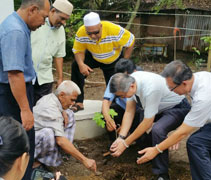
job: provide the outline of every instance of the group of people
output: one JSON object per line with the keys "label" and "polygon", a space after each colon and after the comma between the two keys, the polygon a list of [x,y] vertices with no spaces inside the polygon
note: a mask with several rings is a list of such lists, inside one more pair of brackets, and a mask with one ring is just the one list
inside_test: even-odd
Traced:
{"label": "group of people", "polygon": [[[140,164],[152,160],[152,170],[158,180],[169,180],[168,165],[168,148],[178,143],[197,128],[200,128],[190,136],[187,142],[187,147],[191,170],[192,180],[211,179],[211,162],[210,155],[211,149],[209,131],[211,127],[211,98],[209,93],[211,89],[211,74],[207,72],[192,73],[191,69],[181,61],[173,61],[167,65],[161,75],[144,71],[129,59],[132,53],[135,42],[135,38],[133,34],[120,26],[108,21],[101,21],[97,13],[91,12],[85,15],[83,19],[84,25],[80,27],[76,34],[73,49],[75,60],[72,65],[71,80],[63,80],[63,58],[65,54],[65,34],[64,27],[72,12],[74,6],[67,0],[56,0],[51,6],[48,0],[23,0],[20,8],[5,19],[0,26],[0,179],[8,180],[13,178],[30,180],[33,168],[43,164],[49,166],[57,166],[61,164],[61,150],[71,155],[83,163],[85,167],[96,172],[96,161],[83,155],[73,144],[75,125],[74,112],[84,109],[83,103],[84,97],[84,79],[96,68],[102,68],[107,87],[103,99],[102,112],[106,123],[106,127],[111,141],[110,151],[112,156],[119,157],[135,140],[140,147],[142,156],[136,162]],[[58,78],[55,92],[52,92],[54,79],[53,80],[52,66],[53,60],[56,67]],[[109,111],[111,107],[119,114],[113,120],[110,116]],[[168,133],[173,130],[175,131],[168,137]],[[189,96],[190,102],[185,98]],[[118,131],[118,138],[115,137]]]}

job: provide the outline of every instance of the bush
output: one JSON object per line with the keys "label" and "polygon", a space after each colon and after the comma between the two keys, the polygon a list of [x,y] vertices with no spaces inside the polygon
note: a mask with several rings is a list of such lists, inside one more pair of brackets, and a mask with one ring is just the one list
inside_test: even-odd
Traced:
{"label": "bush", "polygon": [[68,21],[67,21],[65,29],[66,35],[66,55],[65,59],[70,59],[70,58],[72,59],[73,58],[73,54],[72,50],[75,37],[76,33],[79,28],[79,27],[83,25],[83,20],[82,16],[83,17],[85,12],[83,11],[79,11],[75,10]]}

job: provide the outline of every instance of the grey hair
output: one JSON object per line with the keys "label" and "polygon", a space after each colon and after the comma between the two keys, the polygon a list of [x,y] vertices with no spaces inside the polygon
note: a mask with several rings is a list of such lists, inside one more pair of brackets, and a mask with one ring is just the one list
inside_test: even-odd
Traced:
{"label": "grey hair", "polygon": [[186,64],[179,60],[175,60],[177,61],[172,61],[172,62],[166,65],[162,73],[161,74],[163,77],[168,78],[168,77],[172,78],[173,82],[178,85],[180,85],[183,81],[188,80],[190,80],[191,79],[193,74],[192,71]]}
{"label": "grey hair", "polygon": [[56,97],[57,96],[62,92],[64,92],[66,94],[71,95],[74,91],[77,92],[78,96],[79,94],[80,96],[81,92],[79,88],[76,83],[73,83],[75,82],[68,80],[66,80],[62,82],[57,88],[54,93],[55,93]]}
{"label": "grey hair", "polygon": [[129,74],[120,73],[116,73],[116,74],[112,76],[110,83],[110,88],[109,86],[111,93],[122,92],[128,92],[129,88],[130,88],[131,84],[135,83],[135,79],[131,76],[127,75]]}
{"label": "grey hair", "polygon": [[22,0],[21,7],[22,8],[26,8],[27,7],[35,4],[36,5],[41,9],[45,8],[44,7],[45,1],[47,0]]}

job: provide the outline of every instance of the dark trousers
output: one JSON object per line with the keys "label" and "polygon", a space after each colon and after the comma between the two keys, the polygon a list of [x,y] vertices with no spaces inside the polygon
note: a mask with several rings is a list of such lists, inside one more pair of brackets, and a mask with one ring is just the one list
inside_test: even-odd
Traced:
{"label": "dark trousers", "polygon": [[[186,115],[189,111],[190,110],[190,106],[186,98],[181,103],[170,109],[166,110],[161,113],[156,115],[155,118],[155,122],[153,126],[151,131],[152,137],[152,146],[156,146],[155,145],[160,143],[167,138],[168,133],[173,130],[174,130],[181,125]],[[168,154],[168,150],[165,150],[165,151],[157,156],[152,161],[152,172],[155,174],[159,174],[168,173],[168,165],[169,161]]]}
{"label": "dark trousers", "polygon": [[[106,83],[106,85],[107,85],[110,79],[110,78],[114,73],[114,69],[116,62],[123,56],[121,56],[114,62],[110,64],[106,64],[100,63],[94,59],[93,58],[90,52],[86,51],[85,56],[85,58],[84,63],[90,67],[91,68],[100,68],[103,72]],[[86,77],[80,73],[80,71],[78,65],[76,61],[74,61],[72,65],[72,67],[71,80],[76,83],[79,87],[81,91],[81,95],[79,95],[76,101],[77,102],[83,103],[84,97],[84,82]]]}
{"label": "dark trousers", "polygon": [[[119,127],[118,125],[121,125],[122,123],[123,116],[125,112],[125,109],[124,109],[120,106],[114,102],[113,102],[110,107],[110,109],[114,109],[118,114],[119,115],[114,117],[115,124]],[[129,131],[131,134],[134,131],[143,119],[144,115],[144,111],[141,109],[137,109],[135,115],[135,117],[134,117],[132,125]],[[112,142],[115,141],[116,137],[116,132],[114,131],[108,131],[109,138]]]}
{"label": "dark trousers", "polygon": [[[0,83],[0,116],[10,116],[21,123],[22,123],[20,115],[20,109],[11,91],[10,86],[9,84],[4,84]],[[30,146],[30,150],[29,155],[30,153],[30,158],[29,163],[24,176],[23,179],[24,180],[29,180],[31,179],[32,167],[34,159],[35,140],[35,135],[34,128],[30,129],[32,130],[27,131],[27,134],[29,138]],[[33,87],[31,83],[26,83],[26,88],[29,104],[32,111],[33,99]]]}
{"label": "dark trousers", "polygon": [[47,83],[40,85],[38,83],[37,78],[34,85],[33,84],[34,90],[34,103],[33,105],[35,106],[37,101],[42,97],[45,95],[50,94],[52,92],[53,82],[51,83]]}
{"label": "dark trousers", "polygon": [[191,174],[192,176],[192,180],[210,180],[211,178],[211,123],[205,125],[197,131],[190,136],[187,142],[187,150],[190,163]]}

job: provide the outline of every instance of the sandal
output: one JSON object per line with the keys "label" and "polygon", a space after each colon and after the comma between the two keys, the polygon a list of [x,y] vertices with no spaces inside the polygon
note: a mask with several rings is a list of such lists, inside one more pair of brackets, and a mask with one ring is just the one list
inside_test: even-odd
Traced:
{"label": "sandal", "polygon": [[79,111],[84,110],[84,109],[85,108],[80,106],[76,104],[74,105],[70,108],[74,113],[75,113]]}

